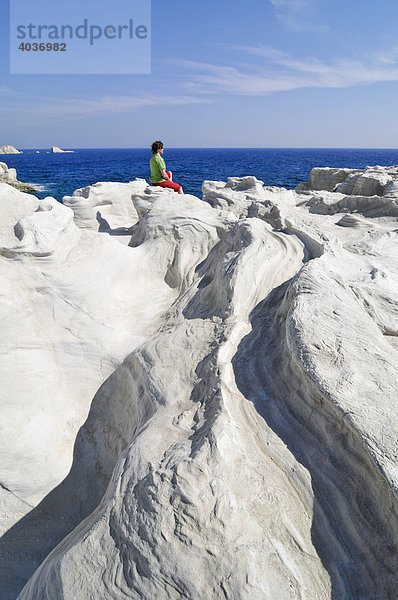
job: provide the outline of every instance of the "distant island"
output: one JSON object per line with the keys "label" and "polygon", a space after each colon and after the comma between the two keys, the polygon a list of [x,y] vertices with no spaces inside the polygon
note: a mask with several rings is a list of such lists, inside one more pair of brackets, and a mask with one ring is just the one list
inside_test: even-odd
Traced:
{"label": "distant island", "polygon": [[[18,150],[18,149],[11,145],[2,145],[4,146],[0,146],[0,154],[20,154],[24,152]],[[70,150],[64,150],[59,147],[55,146],[52,146],[50,152],[53,153],[73,153],[76,151]],[[38,149],[37,151],[36,149],[35,153],[39,153]]]}
{"label": "distant island", "polygon": [[56,146],[52,146],[51,148],[51,152],[54,153],[72,153],[75,151],[71,150],[64,150]]}
{"label": "distant island", "polygon": [[14,146],[10,145],[4,145],[0,147],[0,154],[17,154],[22,153],[21,151],[17,150]]}

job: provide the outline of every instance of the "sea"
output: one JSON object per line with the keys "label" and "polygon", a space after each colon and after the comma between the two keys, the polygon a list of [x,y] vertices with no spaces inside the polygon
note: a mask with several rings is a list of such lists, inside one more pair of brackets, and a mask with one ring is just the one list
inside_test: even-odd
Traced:
{"label": "sea", "polygon": [[[360,168],[377,165],[389,166],[398,164],[398,150],[386,149],[315,149],[261,148],[165,148],[164,155],[167,169],[173,171],[173,179],[182,185],[185,192],[201,197],[201,187],[204,180],[226,181],[228,177],[238,177],[253,175],[267,185],[278,186],[293,189],[298,183],[308,180],[312,167],[337,167]],[[17,155],[0,155],[0,161],[5,162],[10,167],[16,168],[18,179],[34,185],[39,191],[36,195],[41,199],[47,196],[52,196],[61,202],[64,196],[73,194],[75,190],[100,181],[129,182],[137,178],[144,178],[149,182],[149,162],[151,155],[150,149],[118,149],[75,149],[75,153],[53,154],[47,149],[27,149]]]}

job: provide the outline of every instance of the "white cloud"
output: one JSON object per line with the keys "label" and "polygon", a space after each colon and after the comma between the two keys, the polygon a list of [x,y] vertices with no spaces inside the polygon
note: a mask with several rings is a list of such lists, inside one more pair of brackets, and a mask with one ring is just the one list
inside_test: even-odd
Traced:
{"label": "white cloud", "polygon": [[[61,119],[66,120],[72,120],[113,114],[128,113],[144,107],[172,105],[182,105],[209,102],[208,98],[187,95],[171,96],[146,94],[141,96],[119,95],[109,95],[98,97],[71,97],[59,98],[44,96],[30,96],[27,104],[25,98],[15,95],[12,102],[7,101],[7,115],[21,115],[29,121],[44,121]],[[4,103],[0,99],[0,105]]]}
{"label": "white cloud", "polygon": [[309,30],[323,32],[328,29],[328,27],[319,23],[318,20],[316,0],[270,0],[271,5],[274,7],[277,17],[282,21],[284,25],[291,29],[308,31]]}
{"label": "white cloud", "polygon": [[195,93],[216,94],[263,95],[303,88],[342,88],[381,82],[398,81],[398,64],[392,55],[370,57],[366,60],[358,60],[343,58],[327,61],[312,57],[297,58],[275,48],[259,47],[237,46],[234,48],[240,51],[240,55],[255,56],[263,58],[261,63],[232,66],[215,65],[196,62],[180,61],[181,66],[190,70],[191,74],[189,86],[191,91]]}
{"label": "white cloud", "polygon": [[379,53],[376,56],[377,60],[381,63],[388,64],[397,64],[398,62],[398,46],[395,46],[390,49]]}
{"label": "white cloud", "polygon": [[301,10],[307,9],[312,3],[311,0],[270,0],[271,4],[274,6],[276,10],[281,12],[281,13],[285,11],[298,12]]}

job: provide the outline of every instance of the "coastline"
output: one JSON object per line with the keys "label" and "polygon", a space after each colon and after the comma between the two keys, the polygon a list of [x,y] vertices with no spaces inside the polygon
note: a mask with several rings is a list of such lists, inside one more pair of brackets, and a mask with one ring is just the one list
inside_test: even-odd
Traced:
{"label": "coastline", "polygon": [[[188,149],[166,148],[165,155],[166,161],[181,181],[184,189],[200,197],[202,184],[206,180],[225,180],[230,176],[254,175],[268,185],[275,185],[292,189],[301,182],[308,179],[311,169],[316,166],[325,166],[359,168],[379,164],[390,166],[398,163],[398,150],[384,149],[290,149],[210,148]],[[117,181],[126,183],[135,177],[148,179],[150,150],[137,148],[129,149],[82,149],[76,148],[74,153],[61,155],[41,152],[35,155],[35,149],[26,149],[21,155],[4,155],[4,159],[8,166],[17,168],[19,177],[23,180],[45,189],[38,194],[39,199],[51,194],[60,202],[63,196],[72,194],[76,189],[90,185],[98,181]]]}

